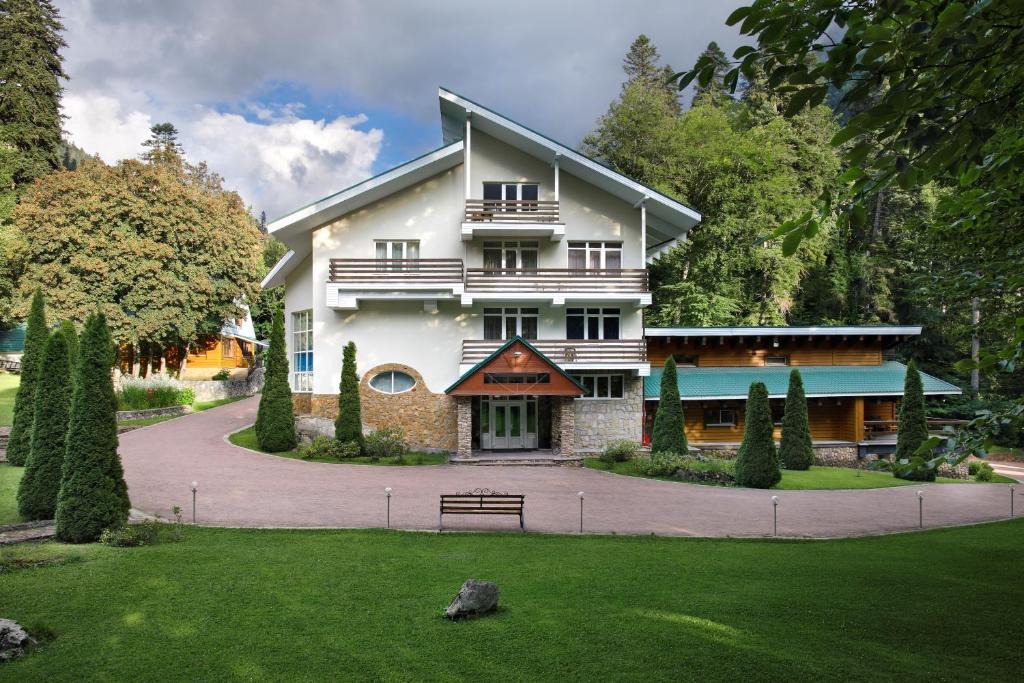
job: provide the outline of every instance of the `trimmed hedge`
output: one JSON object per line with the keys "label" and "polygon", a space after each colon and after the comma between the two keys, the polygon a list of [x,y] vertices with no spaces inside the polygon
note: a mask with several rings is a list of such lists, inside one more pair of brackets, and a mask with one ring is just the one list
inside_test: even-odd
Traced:
{"label": "trimmed hedge", "polygon": [[296,447],[298,442],[294,419],[292,397],[289,381],[289,369],[285,346],[283,313],[280,308],[274,312],[270,342],[267,354],[266,374],[254,428],[257,440],[261,449],[270,452],[290,451]]}
{"label": "trimmed hedge", "polygon": [[30,453],[17,495],[18,512],[27,520],[48,520],[54,518],[61,482],[63,463],[65,455],[71,395],[71,383],[69,379],[69,354],[64,331],[59,329],[49,336],[45,348],[35,392],[34,421]]}
{"label": "trimmed hedge", "polygon": [[791,470],[808,470],[814,461],[814,453],[809,426],[807,403],[800,373],[795,368],[791,371],[782,424],[782,432],[779,452],[779,456],[784,467]]}
{"label": "trimmed hedge", "polygon": [[743,439],[736,457],[736,481],[740,486],[767,489],[781,481],[781,473],[773,435],[773,422],[771,414],[767,389],[763,383],[756,382],[751,385],[747,400]]}
{"label": "trimmed hedge", "polygon": [[655,416],[650,447],[652,453],[668,452],[683,454],[688,453],[688,444],[684,429],[685,419],[677,382],[677,371],[674,359],[670,356],[665,363],[661,380],[659,404]]}
{"label": "trimmed hedge", "polygon": [[115,347],[104,315],[96,312],[87,319],[81,339],[62,476],[56,511],[56,535],[59,540],[74,543],[97,541],[104,529],[121,527],[127,521],[130,505],[118,450],[116,402],[111,373]]}
{"label": "trimmed hedge", "polygon": [[6,455],[7,463],[18,466],[24,466],[31,452],[31,439],[34,422],[35,388],[38,376],[38,368],[41,363],[48,336],[45,317],[45,300],[40,290],[36,290],[33,296],[27,326],[21,365],[20,381],[14,403],[11,430],[9,434]]}

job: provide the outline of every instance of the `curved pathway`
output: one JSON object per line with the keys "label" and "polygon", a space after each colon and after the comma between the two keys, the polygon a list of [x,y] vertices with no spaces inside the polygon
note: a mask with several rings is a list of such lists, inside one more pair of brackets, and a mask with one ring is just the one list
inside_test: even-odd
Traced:
{"label": "curved pathway", "polygon": [[[917,490],[924,491],[924,527],[947,526],[1001,519],[1009,516],[1009,487],[996,484],[929,484],[873,490],[815,491],[768,491],[701,486],[623,476],[581,468],[459,465],[391,467],[304,462],[256,453],[227,444],[224,435],[253,423],[259,399],[253,398],[122,434],[119,441],[133,508],[169,518],[172,505],[181,505],[186,521],[191,521],[191,481],[198,481],[198,522],[206,525],[248,527],[383,527],[385,523],[385,487],[392,486],[391,525],[396,528],[437,530],[438,495],[483,487],[526,495],[525,521],[528,532],[579,532],[579,490],[585,491],[584,527],[587,532],[703,536],[764,536],[772,534],[772,495],[779,495],[779,536],[838,537],[913,530],[918,526]],[[518,531],[517,517],[445,516],[445,529]],[[1024,514],[1023,486],[1017,499],[1018,514]]]}

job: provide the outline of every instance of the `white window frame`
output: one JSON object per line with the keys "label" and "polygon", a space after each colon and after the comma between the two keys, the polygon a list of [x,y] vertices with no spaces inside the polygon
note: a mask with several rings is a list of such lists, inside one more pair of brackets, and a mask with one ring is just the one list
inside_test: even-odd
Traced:
{"label": "white window frame", "polygon": [[[516,335],[532,341],[536,340],[539,335],[539,307],[490,307],[486,307],[481,317],[484,326],[483,335],[486,340],[486,318],[501,316],[501,340],[507,340],[513,338],[508,335],[508,320],[515,320]],[[533,319],[535,323],[536,334],[533,338],[523,335],[523,322],[525,318]],[[492,311],[500,310],[500,314]]]}
{"label": "white window frame", "polygon": [[[379,261],[388,261],[398,259],[420,259],[420,239],[374,239],[373,244],[373,257]],[[414,263],[400,264],[386,264],[381,263],[377,265],[377,270],[418,270],[418,265]],[[396,258],[393,254],[396,247],[400,247],[402,256]],[[384,250],[384,256],[380,257],[380,249],[382,245]]]}
{"label": "white window frame", "polygon": [[297,372],[299,354],[309,354],[309,367],[314,367],[313,330],[313,315],[312,309],[299,310],[291,313],[291,366],[292,370],[291,377],[292,391],[298,393],[313,393],[313,370]]}
{"label": "white window frame", "polygon": [[[488,185],[499,185],[501,188],[501,196],[500,200],[490,199],[484,199],[484,201],[518,201],[523,200],[523,186],[535,186],[537,189],[537,199],[528,201],[539,201],[540,197],[540,182],[534,182],[482,181],[481,189],[481,198],[485,195],[484,188]],[[526,207],[518,208],[502,207],[502,211],[512,212],[519,211],[536,211],[536,208]],[[514,197],[508,197],[510,187],[515,189],[513,190]]]}
{"label": "white window frame", "polygon": [[[617,254],[619,263],[614,269],[623,269],[623,243],[616,241],[574,241],[568,243],[567,262],[569,268],[575,268],[572,264],[572,256],[574,252],[583,252],[583,270],[607,270],[608,254]],[[596,263],[592,263],[596,259]]]}
{"label": "white window frame", "polygon": [[[500,268],[489,270],[525,270],[523,254],[529,252],[533,254],[533,262],[539,265],[539,241],[535,240],[488,240],[483,243],[482,252],[486,269],[486,256],[483,252],[500,250]],[[508,255],[513,255],[515,259],[515,265],[511,267],[507,266]]]}
{"label": "white window frame", "polygon": [[[367,383],[373,390],[386,395],[396,395],[412,391],[416,386],[417,382],[415,377],[401,370],[387,370],[376,373]],[[409,388],[399,391],[394,391],[394,380],[396,372],[402,374],[412,379],[413,383]],[[391,392],[381,389],[374,385],[374,381],[383,375],[390,375],[390,382]]]}
{"label": "white window frame", "polygon": [[[618,335],[615,340],[622,339],[622,317],[621,308],[576,307],[566,310],[566,338],[569,339],[569,317],[583,317],[583,337],[578,341],[584,341],[593,339],[602,340],[607,339],[605,331],[605,321],[610,318],[615,318],[618,322]],[[589,337],[590,319],[598,319],[598,337]],[[583,311],[578,314],[574,311]]]}
{"label": "white window frame", "polygon": [[[588,391],[591,395],[585,395],[578,397],[578,400],[624,400],[626,393],[626,381],[624,373],[588,373],[584,374],[573,374],[570,376],[585,387],[588,387]],[[622,396],[612,396],[612,378],[618,378],[621,380]],[[606,379],[607,395],[598,395],[599,378]]]}

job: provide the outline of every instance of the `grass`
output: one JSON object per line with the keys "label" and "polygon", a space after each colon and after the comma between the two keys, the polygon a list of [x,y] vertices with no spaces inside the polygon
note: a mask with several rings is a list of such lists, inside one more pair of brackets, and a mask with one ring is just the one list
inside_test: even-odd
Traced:
{"label": "grass", "polygon": [[[122,420],[117,423],[120,425],[140,427],[155,424],[180,417],[180,415],[164,415],[160,416]],[[239,396],[209,401],[199,402],[194,402],[191,406],[192,412],[200,412],[248,398],[248,396]]]}
{"label": "grass", "polygon": [[[320,457],[307,459],[303,458],[299,449],[289,451],[271,453],[276,456],[315,462],[354,464],[364,464],[386,466],[435,465],[447,463],[448,455],[444,453],[414,452],[407,453],[401,463],[396,463],[389,460],[382,460],[374,461],[367,457],[359,457],[342,460]],[[232,434],[228,437],[230,442],[235,445],[256,451],[265,452],[259,447],[253,426]]]}
{"label": "grass", "polygon": [[249,398],[249,396],[237,396],[223,399],[219,399],[210,401],[196,402],[192,403],[192,410],[195,412],[199,412],[203,411]]}
{"label": "grass", "polygon": [[[810,470],[804,471],[782,470],[782,480],[775,488],[782,490],[867,489],[917,485],[921,483],[898,479],[888,472],[862,470],[858,471],[851,468],[813,466]],[[584,459],[585,467],[631,476],[646,477],[637,470],[632,461],[619,462],[609,465],[595,457]],[[938,477],[935,483],[974,483],[973,479],[966,480],[942,477]],[[996,474],[991,483],[1013,483],[1012,479]],[[694,482],[683,482],[673,477],[648,477],[664,480],[702,485],[717,485]]]}
{"label": "grass", "polygon": [[0,463],[0,525],[14,524],[23,521],[17,511],[16,496],[18,486],[25,468],[13,466],[5,463]]}
{"label": "grass", "polygon": [[[646,537],[402,533],[384,531],[187,529],[184,540],[139,548],[23,546],[7,551],[7,566],[16,566],[23,551],[54,565],[13,570],[0,579],[0,600],[6,616],[43,635],[43,645],[26,658],[2,665],[4,679],[30,681],[121,680],[811,680],[1016,680],[1024,622],[1010,605],[1024,605],[1024,520],[979,526],[872,538],[830,541],[710,540]],[[463,580],[471,577],[497,581],[502,605],[495,615],[453,624],[439,615]]]}
{"label": "grass", "polygon": [[0,373],[0,427],[7,426],[11,426],[13,417],[13,409],[15,397],[20,381],[20,375],[5,373]]}

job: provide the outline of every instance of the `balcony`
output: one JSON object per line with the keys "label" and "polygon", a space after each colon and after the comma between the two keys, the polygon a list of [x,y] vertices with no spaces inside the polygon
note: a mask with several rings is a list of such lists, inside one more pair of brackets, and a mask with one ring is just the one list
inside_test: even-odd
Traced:
{"label": "balcony", "polygon": [[[649,364],[647,359],[646,342],[642,340],[545,340],[530,340],[529,343],[555,363],[567,370],[576,369],[618,369],[635,370],[641,375],[649,375]],[[468,339],[463,341],[461,365],[463,372],[486,358],[503,344],[506,340],[478,340]]]}
{"label": "balcony", "polygon": [[561,240],[564,235],[565,226],[560,221],[558,201],[527,200],[467,200],[461,235],[463,240],[468,241],[478,237],[507,237],[546,238],[555,241]]}
{"label": "balcony", "polygon": [[464,271],[461,259],[330,259],[326,306],[337,309],[353,310],[358,308],[358,302],[362,300],[423,300],[427,308],[436,308],[436,301],[440,299],[454,299],[461,295],[464,289]]}
{"label": "balcony", "polygon": [[469,306],[476,302],[525,301],[539,301],[561,306],[567,303],[609,302],[633,303],[638,306],[651,305],[651,295],[648,289],[648,275],[646,269],[553,269],[549,268],[529,269],[493,269],[471,268],[466,270],[465,290],[462,296],[462,305]]}

